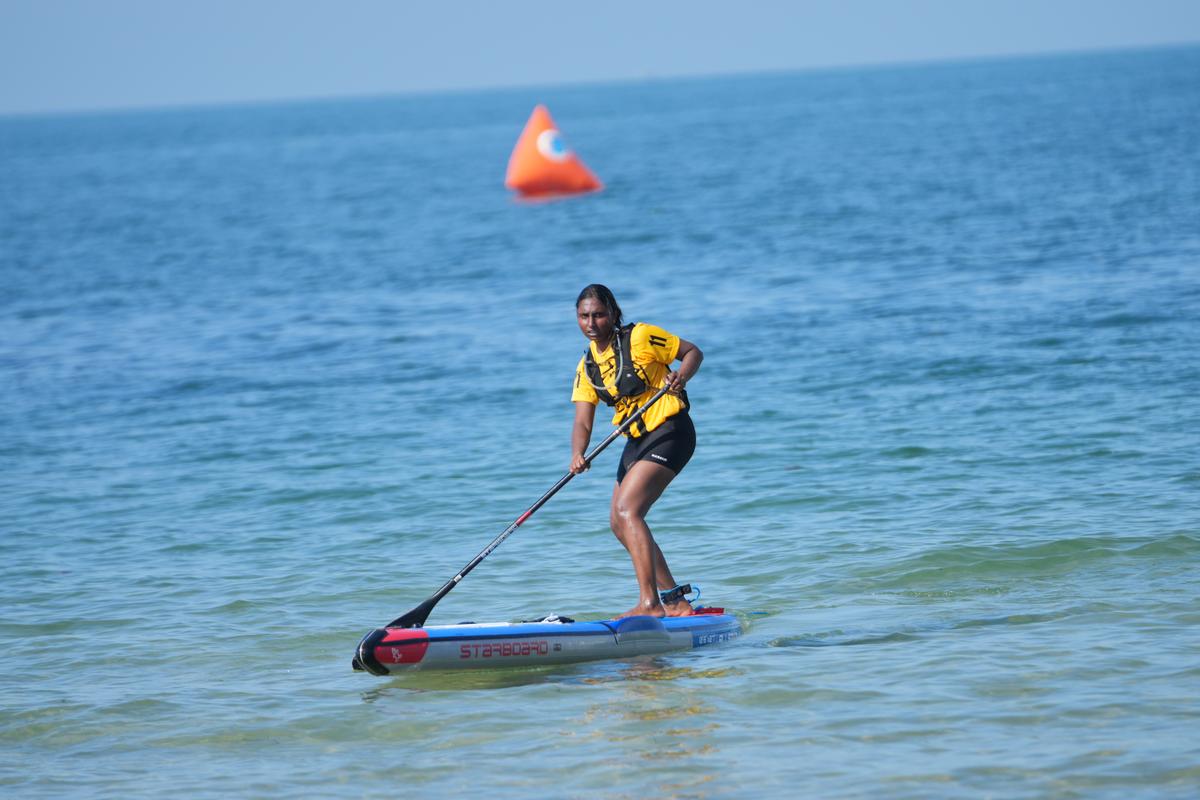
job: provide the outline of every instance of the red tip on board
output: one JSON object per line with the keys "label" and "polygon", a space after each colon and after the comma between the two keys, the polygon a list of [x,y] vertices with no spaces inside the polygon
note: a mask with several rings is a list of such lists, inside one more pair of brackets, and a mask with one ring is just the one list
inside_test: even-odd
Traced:
{"label": "red tip on board", "polygon": [[388,629],[387,634],[375,648],[375,657],[382,664],[408,664],[421,662],[429,645],[429,637],[426,631],[419,629]]}

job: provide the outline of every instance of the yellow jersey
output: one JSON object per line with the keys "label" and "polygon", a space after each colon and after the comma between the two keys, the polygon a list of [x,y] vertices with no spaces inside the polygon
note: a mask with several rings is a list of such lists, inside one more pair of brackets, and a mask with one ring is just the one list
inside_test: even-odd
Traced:
{"label": "yellow jersey", "polygon": [[[639,374],[646,383],[647,389],[639,396],[619,397],[614,407],[613,425],[617,426],[644,404],[664,385],[670,364],[677,358],[681,338],[656,326],[639,322],[634,325],[630,338],[631,357]],[[626,435],[635,438],[655,429],[663,422],[686,408],[683,398],[672,394],[666,394],[647,410],[638,424],[633,425]],[[602,382],[610,395],[617,396],[616,384],[618,333],[615,329],[610,346],[600,351],[594,341],[588,342],[592,357],[600,371]],[[572,395],[572,402],[583,401],[598,404],[600,399],[586,371],[586,353],[577,364]]]}

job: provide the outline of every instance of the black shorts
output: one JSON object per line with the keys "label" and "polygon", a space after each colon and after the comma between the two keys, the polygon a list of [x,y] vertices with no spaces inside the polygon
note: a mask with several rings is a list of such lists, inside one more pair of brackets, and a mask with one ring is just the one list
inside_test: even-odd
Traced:
{"label": "black shorts", "polygon": [[682,411],[666,420],[652,431],[640,437],[628,439],[621,456],[616,479],[619,484],[635,462],[645,460],[665,465],[678,475],[693,455],[696,444],[696,435],[693,423],[686,411]]}

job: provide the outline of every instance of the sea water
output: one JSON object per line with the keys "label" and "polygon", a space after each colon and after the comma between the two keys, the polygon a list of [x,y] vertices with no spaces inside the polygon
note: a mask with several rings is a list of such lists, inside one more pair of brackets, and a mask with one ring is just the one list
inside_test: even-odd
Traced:
{"label": "sea water", "polygon": [[[792,797],[1196,797],[1200,781],[1200,52],[1194,48],[582,87],[0,119],[0,792],[13,797]],[[349,670],[358,638],[427,598],[560,477],[570,461],[570,378],[586,343],[573,320],[573,299],[591,281],[612,286],[630,319],[654,322],[702,347],[705,365],[689,386],[700,448],[649,518],[676,574],[744,618],[748,634],[734,645],[643,660],[544,669],[379,678]],[[526,619],[554,612],[595,619],[629,608],[637,594],[628,558],[606,528],[616,447],[527,522],[436,607],[429,623]],[[547,102],[569,143],[608,185],[600,194],[553,203],[516,203],[501,186],[508,152],[535,102]]]}

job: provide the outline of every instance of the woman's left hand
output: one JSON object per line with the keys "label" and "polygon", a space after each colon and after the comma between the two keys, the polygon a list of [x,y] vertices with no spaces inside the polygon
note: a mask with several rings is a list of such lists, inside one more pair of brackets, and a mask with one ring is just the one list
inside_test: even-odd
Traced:
{"label": "woman's left hand", "polygon": [[685,389],[687,381],[679,372],[669,372],[666,377],[665,383],[671,394],[679,394]]}

